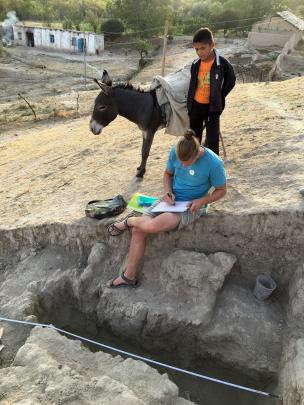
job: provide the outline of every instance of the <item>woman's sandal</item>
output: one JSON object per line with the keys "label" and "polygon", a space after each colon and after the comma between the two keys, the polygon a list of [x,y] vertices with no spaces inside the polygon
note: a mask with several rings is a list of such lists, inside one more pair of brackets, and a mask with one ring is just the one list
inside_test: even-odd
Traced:
{"label": "woman's sandal", "polygon": [[115,224],[116,223],[112,223],[107,229],[108,233],[112,236],[118,236],[120,235],[128,229],[129,229],[129,226],[127,220],[128,220],[128,216],[127,218],[125,218],[123,222],[124,228],[122,229],[118,228]]}
{"label": "woman's sandal", "polygon": [[123,271],[120,275],[124,282],[116,285],[115,286],[114,281],[118,278],[116,277],[107,284],[107,287],[110,288],[120,288],[124,287],[131,288],[136,288],[138,285],[138,280],[136,279],[132,280],[126,277]]}

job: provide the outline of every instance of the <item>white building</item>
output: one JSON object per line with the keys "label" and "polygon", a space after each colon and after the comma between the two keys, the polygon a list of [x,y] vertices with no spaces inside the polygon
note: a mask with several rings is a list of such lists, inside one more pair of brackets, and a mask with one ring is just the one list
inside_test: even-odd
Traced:
{"label": "white building", "polygon": [[32,47],[49,48],[55,50],[69,51],[82,53],[86,45],[86,53],[92,55],[101,53],[104,49],[104,34],[97,34],[90,32],[85,32],[69,30],[41,27],[37,27],[25,26],[19,23],[18,23],[13,26],[14,40],[15,45],[20,45]]}
{"label": "white building", "polygon": [[282,11],[284,12],[279,12],[274,16],[268,17],[261,21],[254,24],[251,31],[248,36],[248,46],[254,48],[260,48],[276,46],[282,47],[289,41],[291,37],[295,35],[299,36],[303,35],[304,29],[304,21],[289,11]]}

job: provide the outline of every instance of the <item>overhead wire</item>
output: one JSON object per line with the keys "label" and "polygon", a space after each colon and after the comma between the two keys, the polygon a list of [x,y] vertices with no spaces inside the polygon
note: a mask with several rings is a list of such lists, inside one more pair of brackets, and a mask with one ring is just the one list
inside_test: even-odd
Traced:
{"label": "overhead wire", "polygon": [[[222,24],[227,23],[240,21],[244,21],[257,20],[261,18],[265,18],[265,16],[260,16],[262,17],[255,17],[238,19],[221,21],[204,21],[204,23],[213,25],[216,24]],[[139,33],[147,32],[157,30],[163,28],[164,30],[165,26],[166,25],[163,25],[155,27],[139,30],[137,31],[132,31],[128,33],[125,33],[125,35],[131,35]],[[102,33],[107,34],[119,34],[118,32],[104,31],[102,31]],[[201,17],[197,17],[197,20],[201,19],[199,18]],[[184,14],[183,17],[185,17]]]}
{"label": "overhead wire", "polygon": [[[122,42],[108,42],[107,40],[107,44],[115,46],[116,45],[132,45],[138,43],[138,41]],[[233,27],[233,29],[237,29],[239,30],[249,28],[252,26],[250,25],[242,25],[244,26],[239,26]],[[262,32],[265,33],[267,35],[272,35],[272,32]],[[227,27],[225,28],[221,28],[224,29],[231,29],[231,27]],[[262,24],[264,25],[269,24],[268,22],[266,23],[261,23],[262,26]]]}

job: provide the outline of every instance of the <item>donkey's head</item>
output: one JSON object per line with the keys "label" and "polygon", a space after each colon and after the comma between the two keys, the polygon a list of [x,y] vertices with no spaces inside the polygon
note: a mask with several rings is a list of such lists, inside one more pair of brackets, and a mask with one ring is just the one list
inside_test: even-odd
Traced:
{"label": "donkey's head", "polygon": [[94,79],[101,89],[101,91],[95,100],[94,108],[90,122],[90,128],[93,134],[97,135],[101,133],[102,129],[115,119],[118,114],[118,110],[113,95],[112,81],[109,76],[106,70],[104,70],[101,81]]}

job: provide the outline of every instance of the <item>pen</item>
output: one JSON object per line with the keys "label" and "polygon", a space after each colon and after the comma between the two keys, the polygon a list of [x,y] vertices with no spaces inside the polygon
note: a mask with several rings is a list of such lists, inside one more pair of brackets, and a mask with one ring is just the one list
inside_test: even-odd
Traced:
{"label": "pen", "polygon": [[172,205],[175,205],[175,202],[172,194],[168,192],[167,191],[167,195],[170,199],[171,197],[172,203]]}

